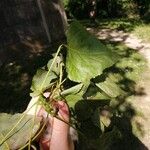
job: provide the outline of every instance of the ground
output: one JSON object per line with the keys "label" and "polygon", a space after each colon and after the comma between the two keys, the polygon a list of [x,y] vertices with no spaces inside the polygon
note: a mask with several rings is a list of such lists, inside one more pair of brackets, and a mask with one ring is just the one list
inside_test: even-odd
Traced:
{"label": "ground", "polygon": [[143,74],[142,75],[140,79],[137,83],[136,88],[141,90],[142,93],[140,94],[135,95],[131,98],[130,96],[127,100],[127,103],[131,105],[138,113],[133,117],[131,121],[133,127],[132,128],[133,132],[147,148],[148,149],[150,149],[150,124],[150,78],[149,73],[150,75],[150,43],[146,43],[145,40],[140,39],[135,35],[131,33],[127,32],[125,32],[122,30],[113,29],[107,28],[92,28],[90,27],[86,29],[95,34],[100,40],[105,40],[113,42],[122,43],[126,45],[128,47],[136,50],[146,58],[147,62],[147,67],[145,71],[141,73]]}

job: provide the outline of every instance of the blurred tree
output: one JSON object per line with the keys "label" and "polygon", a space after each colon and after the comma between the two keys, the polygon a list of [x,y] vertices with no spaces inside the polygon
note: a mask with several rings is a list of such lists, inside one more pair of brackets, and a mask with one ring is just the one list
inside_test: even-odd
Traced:
{"label": "blurred tree", "polygon": [[134,2],[135,3],[136,3],[138,7],[139,15],[143,18],[150,21],[150,0],[133,0]]}
{"label": "blurred tree", "polygon": [[150,11],[150,0],[64,0],[65,6],[67,7],[65,7],[68,13],[66,14],[70,14],[71,17],[74,17],[80,19],[87,18],[91,18],[95,19],[95,17],[103,18],[107,18],[126,17],[132,17],[132,18],[136,17],[140,15],[142,17],[148,15]]}

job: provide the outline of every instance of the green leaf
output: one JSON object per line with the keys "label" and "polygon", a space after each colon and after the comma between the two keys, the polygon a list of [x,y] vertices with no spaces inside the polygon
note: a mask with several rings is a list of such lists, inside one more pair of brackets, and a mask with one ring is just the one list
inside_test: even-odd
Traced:
{"label": "green leaf", "polygon": [[[8,146],[12,149],[18,149],[26,144],[30,138],[30,134],[32,138],[37,132],[40,127],[41,118],[35,118],[35,121],[33,118],[35,117],[30,115],[25,115],[25,117],[23,119],[16,127],[7,137],[5,141],[0,145],[0,150],[4,150],[5,149],[1,149],[5,146],[9,147]],[[22,116],[22,114],[17,114],[13,115],[2,113],[0,115],[0,142],[2,142],[4,138],[7,134],[15,125]],[[33,119],[34,121],[34,127],[33,124]]]}
{"label": "green leaf", "polygon": [[[38,94],[42,91],[43,91],[49,87],[50,86],[50,82],[54,79],[57,78],[56,74],[52,72],[50,72],[47,78],[46,77],[46,81],[45,78],[47,74],[49,72],[44,69],[38,69],[34,77],[33,77],[31,89],[33,92],[34,90],[36,94]],[[44,80],[45,80],[44,85],[43,82]],[[43,86],[42,85],[43,83]]]}
{"label": "green leaf", "polygon": [[81,123],[81,129],[80,127],[81,132],[85,135],[85,137],[92,140],[93,139],[97,139],[101,134],[101,129],[97,126],[94,125],[91,119],[87,119],[89,120],[85,120],[85,121]]}
{"label": "green leaf", "polygon": [[69,106],[70,107],[74,108],[74,106],[78,101],[84,99],[82,98],[83,94],[83,89],[82,91],[83,87],[83,84],[81,83],[79,84],[74,86],[70,88],[65,90],[62,92],[61,91],[61,95],[59,94],[54,97],[56,99],[58,99],[64,97],[67,102]]}
{"label": "green leaf", "polygon": [[93,124],[98,127],[101,128],[100,123],[100,108],[97,108],[94,112],[92,119]]}
{"label": "green leaf", "polygon": [[66,100],[69,106],[70,107],[74,108],[75,104],[79,101],[83,99],[82,97],[83,93],[82,92],[75,94],[71,94],[65,97]]}
{"label": "green leaf", "polygon": [[[58,75],[60,74],[61,64],[63,67],[64,63],[63,65],[63,60],[61,56],[57,56],[55,61],[51,69],[51,72],[53,72],[57,75]],[[48,69],[50,69],[50,65],[51,66],[54,59],[53,59],[49,60],[49,62],[47,64]]]}
{"label": "green leaf", "polygon": [[108,76],[104,82],[96,83],[97,88],[98,87],[103,91],[109,96],[113,98],[117,97],[118,96],[123,92],[119,86],[120,85],[116,85],[118,84],[116,83],[110,78]]}
{"label": "green leaf", "polygon": [[83,84],[81,83],[79,84],[78,84],[68,89],[64,90],[61,94],[63,96],[71,95],[74,94],[74,95],[78,93],[82,90],[83,86]]}
{"label": "green leaf", "polygon": [[103,150],[111,150],[114,143],[118,142],[122,137],[121,132],[115,127],[114,126],[113,130],[102,134],[97,140],[93,141],[93,145],[95,145],[96,150],[100,150],[98,149]]}
{"label": "green leaf", "polygon": [[98,88],[95,84],[91,82],[91,83],[87,89],[86,93],[84,94],[84,98],[87,99],[93,100],[91,99],[96,100],[103,100],[110,99],[110,97],[105,93]]}
{"label": "green leaf", "polygon": [[104,45],[97,39],[92,35],[86,31],[79,22],[73,22],[70,26],[70,27],[67,33],[68,48],[66,62],[66,67],[69,79],[76,82],[89,82],[91,78],[93,78],[101,74],[105,68],[107,68],[111,66],[115,63],[116,63],[118,59],[115,53],[113,53]]}
{"label": "green leaf", "polygon": [[[32,96],[36,96],[40,94],[42,92],[47,89],[52,85],[51,81],[54,79],[58,78],[58,77],[60,74],[60,70],[61,70],[63,65],[64,65],[62,61],[62,57],[61,56],[57,56],[54,62],[54,58],[49,60],[49,63],[48,61],[47,66],[48,70],[51,69],[49,72],[45,69],[44,68],[44,67],[37,70],[37,71],[33,78],[32,83],[31,90],[34,92],[29,95]],[[53,62],[53,66],[52,64]],[[55,57],[55,54],[54,55]]]}
{"label": "green leaf", "polygon": [[[5,142],[1,145],[0,146],[0,150],[5,150],[10,149],[8,144]],[[2,141],[4,137],[1,133],[0,136],[0,141]]]}
{"label": "green leaf", "polygon": [[78,120],[83,121],[89,118],[93,117],[93,112],[94,114],[95,110],[101,107],[103,107],[107,105],[109,105],[110,101],[108,100],[81,100],[77,102],[75,106],[75,111],[77,115]]}
{"label": "green leaf", "polygon": [[90,103],[86,100],[80,100],[79,102],[78,100],[78,104],[77,102],[75,106],[75,110],[78,120],[80,121],[84,121],[88,119],[92,116],[93,112],[93,107],[92,109]]}
{"label": "green leaf", "polygon": [[[114,148],[113,145],[114,144],[120,142],[120,139],[122,139],[122,136],[120,131],[115,127],[110,131],[102,134],[98,136],[98,132],[99,134],[100,132],[95,126],[91,126],[91,122],[85,122],[85,125],[83,125],[84,129],[83,127],[84,130],[80,130],[83,131],[85,135],[81,136],[80,137],[80,141],[79,146],[81,150],[112,150]],[[85,137],[86,135],[86,139]],[[92,128],[93,127],[95,128]]]}

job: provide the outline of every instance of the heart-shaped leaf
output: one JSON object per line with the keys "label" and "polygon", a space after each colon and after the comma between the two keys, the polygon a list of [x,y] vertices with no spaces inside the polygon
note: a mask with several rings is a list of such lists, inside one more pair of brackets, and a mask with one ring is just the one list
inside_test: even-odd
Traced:
{"label": "heart-shaped leaf", "polygon": [[76,82],[84,82],[90,81],[90,79],[102,74],[103,70],[113,65],[118,59],[118,58],[114,52],[113,54],[111,50],[110,50],[97,39],[87,31],[82,26],[79,22],[76,21],[71,24],[69,29],[67,33],[68,48],[66,62],[66,67],[69,79]]}

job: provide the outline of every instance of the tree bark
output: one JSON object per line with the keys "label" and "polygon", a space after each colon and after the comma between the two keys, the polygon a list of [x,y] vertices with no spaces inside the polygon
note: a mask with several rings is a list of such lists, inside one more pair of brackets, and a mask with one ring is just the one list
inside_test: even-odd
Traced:
{"label": "tree bark", "polygon": [[[61,36],[62,37],[64,36],[64,32],[66,27],[66,18],[64,10],[60,0],[12,0],[14,1],[8,0],[1,0],[0,5],[0,20],[1,24],[0,25],[0,41],[1,45],[7,45],[16,43],[31,39],[36,39],[40,40],[41,39],[45,42],[44,44],[50,43],[54,40],[59,40]],[[49,34],[49,35],[52,40],[52,41],[49,40],[47,34]],[[47,29],[44,28],[49,28]],[[48,33],[45,32],[50,32]]]}

